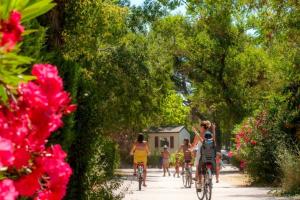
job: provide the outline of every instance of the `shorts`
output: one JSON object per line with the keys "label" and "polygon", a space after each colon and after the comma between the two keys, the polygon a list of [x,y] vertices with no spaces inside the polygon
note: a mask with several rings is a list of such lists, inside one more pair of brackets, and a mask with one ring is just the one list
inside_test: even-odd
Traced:
{"label": "shorts", "polygon": [[185,160],[185,164],[190,164],[191,162],[191,160]]}
{"label": "shorts", "polygon": [[163,159],[163,166],[169,166],[169,159]]}
{"label": "shorts", "polygon": [[[206,171],[206,163],[199,162],[198,171],[199,175],[201,173],[203,175],[205,175]],[[215,163],[211,163],[212,165],[212,172],[214,175],[214,173],[216,169]]]}

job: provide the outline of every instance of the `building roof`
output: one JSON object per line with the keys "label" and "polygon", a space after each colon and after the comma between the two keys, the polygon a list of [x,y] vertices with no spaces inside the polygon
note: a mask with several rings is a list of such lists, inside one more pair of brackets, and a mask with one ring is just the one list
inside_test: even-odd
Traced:
{"label": "building roof", "polygon": [[145,132],[150,133],[178,133],[184,128],[186,127],[182,126],[167,126],[165,127],[154,127],[150,128],[147,130],[145,130]]}

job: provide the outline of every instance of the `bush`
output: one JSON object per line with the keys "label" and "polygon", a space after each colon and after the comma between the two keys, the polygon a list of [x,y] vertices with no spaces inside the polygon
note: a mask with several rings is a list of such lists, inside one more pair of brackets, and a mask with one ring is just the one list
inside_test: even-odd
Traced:
{"label": "bush", "polygon": [[294,152],[292,152],[285,147],[279,149],[277,161],[281,171],[281,181],[282,189],[284,193],[295,194],[299,194],[300,192],[300,153],[299,149]]}
{"label": "bush", "polygon": [[260,111],[253,117],[248,118],[243,121],[241,125],[237,126],[234,132],[236,136],[235,140],[236,144],[236,149],[235,154],[240,162],[240,168],[245,168],[245,170],[251,178],[252,182],[261,184],[270,183],[275,183],[279,181],[278,176],[279,171],[279,167],[276,161],[277,153],[277,147],[281,144],[286,140],[291,140],[290,136],[282,130],[282,126],[281,121],[277,117],[282,115],[281,110],[275,106],[268,109],[264,109]]}
{"label": "bush", "polygon": [[148,157],[148,166],[151,167],[161,167],[161,155],[159,151],[155,151],[153,154]]}
{"label": "bush", "polygon": [[242,162],[242,161],[237,155],[233,155],[231,158],[230,163],[234,166],[240,169],[241,170],[243,170],[242,165],[241,166]]}
{"label": "bush", "polygon": [[[172,153],[170,157],[170,166],[175,166],[176,160],[176,155],[177,153]],[[183,163],[184,160],[183,153],[179,153],[178,152],[179,158],[180,163]]]}

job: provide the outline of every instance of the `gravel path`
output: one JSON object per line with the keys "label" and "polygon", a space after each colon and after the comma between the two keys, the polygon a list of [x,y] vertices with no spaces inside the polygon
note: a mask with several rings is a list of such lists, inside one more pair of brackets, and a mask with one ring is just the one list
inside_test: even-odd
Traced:
{"label": "gravel path", "polygon": [[[147,187],[142,189],[142,191],[137,191],[138,185],[135,177],[131,176],[133,170],[121,170],[121,172],[125,178],[124,185],[129,188],[125,195],[125,200],[197,200],[194,184],[193,184],[191,189],[184,188],[182,182],[181,178],[167,177],[162,177],[162,173],[161,170],[155,169],[149,169]],[[220,183],[214,183],[213,187],[213,191],[212,200],[258,200],[256,199],[265,200],[284,200],[289,198],[275,198],[268,194],[270,190],[269,188],[247,187],[243,177],[243,175],[239,174],[236,170],[230,166],[226,166],[221,175]]]}

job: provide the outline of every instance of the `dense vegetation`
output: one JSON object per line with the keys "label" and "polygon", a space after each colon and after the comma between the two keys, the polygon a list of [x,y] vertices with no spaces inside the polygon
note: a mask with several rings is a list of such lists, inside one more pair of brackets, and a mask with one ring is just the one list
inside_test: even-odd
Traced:
{"label": "dense vegetation", "polygon": [[[286,192],[299,191],[299,179],[290,182],[289,170],[299,168],[299,162],[293,162],[295,167],[290,167],[289,162],[284,162],[283,156],[299,160],[299,151],[293,150],[299,147],[299,139],[296,135],[296,127],[300,120],[300,84],[299,41],[300,7],[298,1],[212,0],[195,1],[147,0],[140,6],[131,6],[128,1],[96,0],[70,1],[56,0],[56,6],[48,14],[27,22],[26,27],[37,30],[31,34],[25,36],[20,51],[22,55],[31,57],[37,60],[56,64],[64,81],[64,88],[71,93],[74,103],[79,104],[76,113],[64,119],[65,126],[51,137],[51,143],[60,143],[68,155],[68,159],[73,171],[66,199],[110,199],[119,198],[111,191],[120,185],[114,179],[114,171],[120,162],[120,153],[123,159],[129,160],[128,150],[137,133],[146,127],[184,124],[189,128],[201,119],[209,119],[217,123],[219,140],[225,147],[235,146],[235,158],[240,162],[255,182],[282,183]],[[186,14],[173,14],[172,10],[184,4],[186,8]]]}

